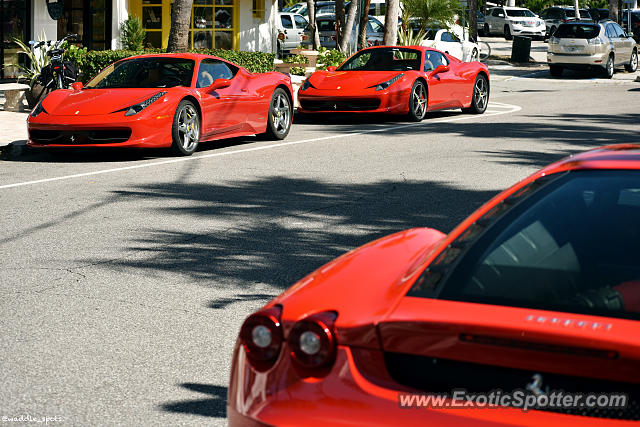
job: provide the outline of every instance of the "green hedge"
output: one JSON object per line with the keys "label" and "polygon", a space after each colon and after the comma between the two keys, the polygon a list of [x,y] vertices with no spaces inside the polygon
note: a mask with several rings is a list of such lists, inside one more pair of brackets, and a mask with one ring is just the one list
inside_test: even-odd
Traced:
{"label": "green hedge", "polygon": [[[80,71],[80,75],[79,80],[85,83],[103,69],[114,62],[132,56],[147,53],[162,53],[165,51],[158,49],[148,49],[141,52],[122,50],[89,51],[85,48],[80,48],[71,45],[66,54],[66,59],[75,63]],[[222,58],[246,68],[250,71],[257,73],[273,71],[274,67],[275,54],[260,52],[255,52],[237,51],[221,49],[206,49],[202,50],[192,50],[189,52],[206,54],[216,56]]]}

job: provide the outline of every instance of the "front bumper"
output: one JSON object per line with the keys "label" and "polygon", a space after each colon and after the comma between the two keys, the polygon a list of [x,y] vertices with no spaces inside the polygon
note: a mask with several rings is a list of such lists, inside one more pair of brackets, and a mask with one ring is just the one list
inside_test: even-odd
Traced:
{"label": "front bumper", "polygon": [[546,26],[544,25],[539,26],[535,27],[530,27],[519,25],[514,24],[511,29],[512,35],[525,36],[544,37],[546,33]]}
{"label": "front bumper", "polygon": [[410,90],[402,91],[393,91],[389,90],[375,91],[375,89],[366,90],[366,93],[353,91],[346,91],[340,94],[336,94],[335,91],[321,90],[310,88],[305,91],[298,91],[298,97],[300,104],[298,111],[302,113],[351,113],[355,112],[366,113],[378,113],[401,114],[408,113],[408,98]]}
{"label": "front bumper", "polygon": [[149,111],[139,116],[124,116],[124,112],[100,115],[74,116],[59,116],[42,113],[35,117],[29,116],[27,122],[29,134],[28,145],[34,147],[137,147],[146,148],[171,146],[172,140],[171,132],[173,120],[173,116],[169,114],[153,114]]}

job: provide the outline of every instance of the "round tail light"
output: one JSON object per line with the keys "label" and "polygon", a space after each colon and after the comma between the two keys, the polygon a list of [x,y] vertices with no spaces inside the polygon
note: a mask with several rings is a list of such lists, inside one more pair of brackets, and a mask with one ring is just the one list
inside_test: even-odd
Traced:
{"label": "round tail light", "polygon": [[246,354],[249,361],[253,367],[260,371],[265,371],[272,367],[278,357],[283,340],[283,333],[280,318],[282,310],[282,306],[275,306],[253,314],[246,319],[240,331],[240,338]]}
{"label": "round tail light", "polygon": [[334,325],[337,315],[335,312],[323,312],[308,317],[296,323],[293,327],[288,338],[288,345],[291,350],[291,356],[296,365],[304,369],[310,376],[325,373],[322,371],[328,371],[335,361],[337,345],[336,336],[334,329]]}

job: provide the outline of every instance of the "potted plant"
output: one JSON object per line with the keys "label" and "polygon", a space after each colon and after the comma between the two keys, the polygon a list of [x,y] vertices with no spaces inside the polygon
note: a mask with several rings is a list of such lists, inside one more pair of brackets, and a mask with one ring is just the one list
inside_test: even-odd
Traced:
{"label": "potted plant", "polygon": [[[50,58],[46,53],[51,48],[45,44],[38,51],[32,50],[30,46],[26,44],[20,39],[14,38],[11,40],[19,46],[18,54],[26,55],[31,66],[27,67],[17,64],[9,64],[18,68],[24,73],[18,79],[24,79],[28,80],[30,89],[25,92],[25,97],[30,108],[34,108],[37,103],[40,99],[45,89],[39,82],[39,78],[43,68],[49,64]],[[47,39],[43,31],[39,41]]]}

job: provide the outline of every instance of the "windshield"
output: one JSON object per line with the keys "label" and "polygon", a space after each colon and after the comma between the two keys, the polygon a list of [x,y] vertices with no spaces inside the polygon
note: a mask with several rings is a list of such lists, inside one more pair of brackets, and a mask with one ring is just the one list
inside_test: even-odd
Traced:
{"label": "windshield", "polygon": [[553,35],[553,36],[557,38],[591,39],[597,37],[600,31],[600,27],[598,25],[580,24],[561,24]]}
{"label": "windshield", "polygon": [[506,9],[506,12],[507,16],[512,17],[535,17],[534,13],[527,9],[513,9],[515,10],[510,9]]}
{"label": "windshield", "polygon": [[[495,216],[477,221],[477,238],[467,239],[468,251],[461,256],[458,264],[451,267],[451,274],[445,281],[439,297],[443,299],[629,318],[640,319],[640,305],[637,298],[640,293],[640,195],[640,173],[636,171],[576,171],[548,177],[551,181],[541,187],[537,183],[519,191],[511,203],[498,205]],[[465,248],[462,238],[452,248]],[[414,286],[409,296],[421,296]],[[438,258],[447,259],[445,254]]]}
{"label": "windshield", "polygon": [[361,51],[357,53],[344,63],[339,69],[341,71],[395,71],[420,70],[421,51],[407,48],[375,48]]}
{"label": "windshield", "polygon": [[190,86],[194,69],[194,61],[189,59],[165,57],[148,57],[131,59],[118,62],[109,66],[87,83],[86,88],[163,88],[179,86]]}

